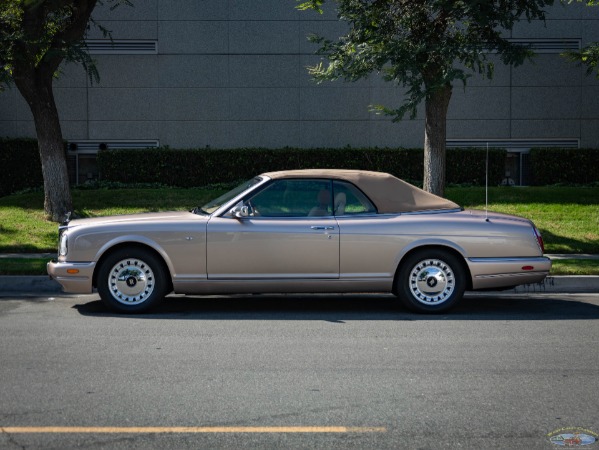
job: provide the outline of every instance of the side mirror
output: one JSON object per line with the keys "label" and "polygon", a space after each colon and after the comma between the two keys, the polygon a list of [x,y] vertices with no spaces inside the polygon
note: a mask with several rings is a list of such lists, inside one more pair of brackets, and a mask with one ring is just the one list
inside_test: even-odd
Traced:
{"label": "side mirror", "polygon": [[236,206],[232,208],[229,212],[232,216],[238,219],[246,218],[251,216],[252,212],[252,211],[251,207],[244,205],[236,205]]}

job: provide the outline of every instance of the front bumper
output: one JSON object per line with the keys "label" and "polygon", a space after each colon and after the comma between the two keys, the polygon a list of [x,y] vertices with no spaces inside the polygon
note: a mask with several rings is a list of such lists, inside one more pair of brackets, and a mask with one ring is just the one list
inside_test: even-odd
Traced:
{"label": "front bumper", "polygon": [[74,263],[54,261],[54,260],[47,263],[47,271],[50,277],[58,282],[62,287],[64,292],[73,293],[85,294],[93,292],[93,275],[96,264],[95,262],[80,262]]}
{"label": "front bumper", "polygon": [[469,258],[467,261],[472,276],[473,290],[485,289],[506,288],[526,284],[538,283],[544,280],[548,276],[551,269],[551,260],[546,257],[527,257],[523,258]]}

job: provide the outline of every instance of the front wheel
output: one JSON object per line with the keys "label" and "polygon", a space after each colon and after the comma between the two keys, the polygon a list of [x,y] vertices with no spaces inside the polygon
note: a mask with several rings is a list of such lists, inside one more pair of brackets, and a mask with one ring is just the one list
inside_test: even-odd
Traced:
{"label": "front wheel", "polygon": [[439,313],[447,311],[452,308],[462,299],[467,284],[466,272],[460,259],[447,251],[433,249],[419,251],[409,256],[401,265],[396,282],[396,292],[400,299],[406,307],[416,312],[425,313]]}
{"label": "front wheel", "polygon": [[104,304],[115,311],[127,313],[138,313],[145,312],[159,303],[167,293],[167,275],[161,260],[148,250],[137,248],[124,248],[116,251],[108,256],[102,263],[99,269],[97,281],[98,292]]}

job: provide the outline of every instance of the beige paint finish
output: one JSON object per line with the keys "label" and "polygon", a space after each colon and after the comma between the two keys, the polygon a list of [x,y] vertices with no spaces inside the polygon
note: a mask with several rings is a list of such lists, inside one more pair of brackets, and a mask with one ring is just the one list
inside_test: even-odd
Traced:
{"label": "beige paint finish", "polygon": [[226,279],[319,279],[324,278],[336,280],[339,276],[339,228],[334,218],[298,218],[284,219],[249,218],[242,220],[226,217],[214,217],[208,222],[207,243],[207,274],[209,280]]}
{"label": "beige paint finish", "polygon": [[[71,221],[67,230],[69,252],[47,266],[49,274],[60,282],[68,292],[89,293],[94,287],[92,281],[104,257],[116,247],[138,245],[150,248],[164,260],[175,292],[191,294],[276,292],[392,292],[396,274],[404,259],[414,250],[440,248],[459,256],[467,269],[468,285],[474,289],[499,288],[541,281],[548,275],[552,263],[542,253],[529,220],[504,214],[462,210],[453,203],[428,194],[389,175],[369,172],[317,170],[281,172],[261,175],[264,180],[285,178],[322,179],[327,177],[351,182],[367,194],[379,210],[378,214],[350,215],[318,217],[234,217],[229,212],[241,197],[236,197],[209,216],[187,212],[141,214]],[[381,213],[381,210],[407,208],[411,202],[410,211]],[[67,270],[77,268],[79,273],[70,275]]]}

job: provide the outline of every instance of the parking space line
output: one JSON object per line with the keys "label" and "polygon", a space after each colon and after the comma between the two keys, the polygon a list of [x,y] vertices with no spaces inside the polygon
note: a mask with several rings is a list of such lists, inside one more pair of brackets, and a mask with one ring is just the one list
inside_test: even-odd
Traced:
{"label": "parking space line", "polygon": [[63,433],[104,434],[102,433],[121,434],[184,433],[304,433],[382,433],[388,431],[383,427],[357,427],[335,426],[260,426],[253,427],[247,426],[197,427],[58,427],[47,426],[43,427],[0,427],[0,432],[7,433],[21,434],[36,433],[49,433],[58,434]]}

